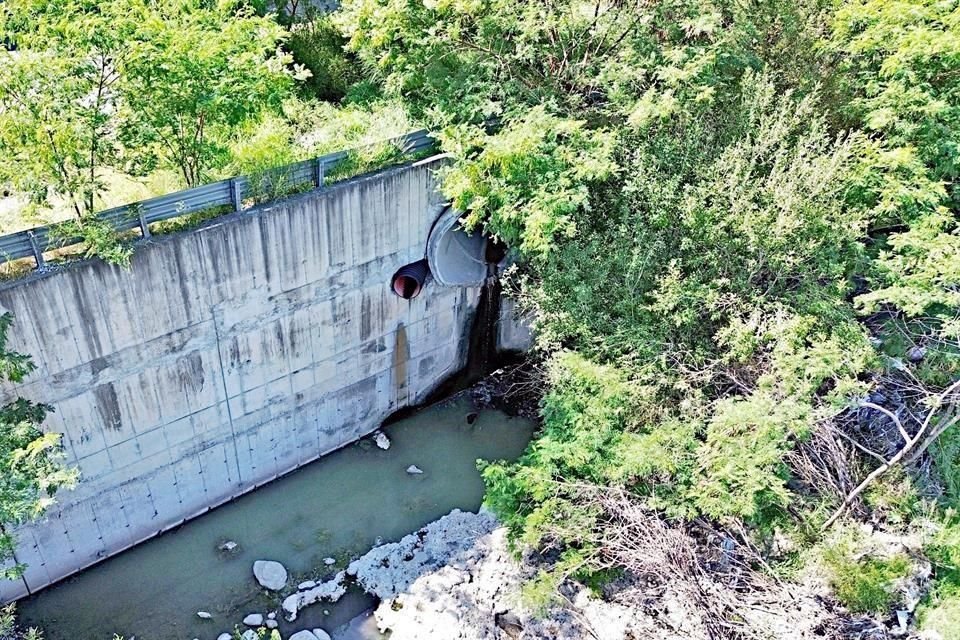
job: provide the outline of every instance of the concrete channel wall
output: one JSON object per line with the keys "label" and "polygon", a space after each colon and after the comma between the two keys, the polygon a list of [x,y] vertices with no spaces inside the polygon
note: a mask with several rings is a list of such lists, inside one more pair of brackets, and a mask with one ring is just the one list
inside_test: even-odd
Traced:
{"label": "concrete channel wall", "polygon": [[480,290],[429,284],[422,295],[408,302],[391,293],[389,278],[402,265],[423,258],[430,228],[444,207],[433,174],[443,158],[431,158],[221,219],[207,228],[154,239],[138,248],[128,270],[95,260],[0,286],[0,310],[16,314],[9,346],[32,356],[38,368],[20,387],[1,390],[6,401],[16,394],[55,406],[45,426],[63,434],[69,464],[78,466],[83,478],[75,490],[60,492],[57,504],[43,520],[19,528],[16,560],[28,565],[22,580],[0,582],[0,601],[19,598],[206,511],[375,430],[390,413],[421,401],[438,383],[465,365],[470,325]]}

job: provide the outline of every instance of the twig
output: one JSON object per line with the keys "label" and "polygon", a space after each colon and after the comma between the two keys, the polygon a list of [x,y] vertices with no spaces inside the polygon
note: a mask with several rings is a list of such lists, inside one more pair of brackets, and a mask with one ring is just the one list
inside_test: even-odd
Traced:
{"label": "twig", "polygon": [[[850,492],[832,516],[826,522],[820,530],[824,531],[831,527],[853,501],[876,479],[893,466],[905,458],[924,437],[933,418],[948,396],[960,387],[960,380],[957,380],[944,391],[938,395],[933,406],[928,413],[916,436],[908,440],[904,447],[886,463],[883,464],[867,476],[854,490]],[[935,441],[937,437],[954,424],[960,420],[960,414],[957,414],[938,427],[932,436],[926,439],[923,444],[910,459],[920,454]]]}
{"label": "twig", "polygon": [[907,432],[903,426],[901,421],[897,415],[881,406],[871,402],[865,401],[860,403],[860,406],[870,408],[881,412],[889,417],[897,427],[901,435],[906,443],[909,443],[911,439]]}

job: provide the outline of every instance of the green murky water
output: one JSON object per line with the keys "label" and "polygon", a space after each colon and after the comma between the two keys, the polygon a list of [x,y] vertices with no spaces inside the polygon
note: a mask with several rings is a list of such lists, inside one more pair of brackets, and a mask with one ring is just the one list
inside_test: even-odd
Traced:
{"label": "green murky water", "polygon": [[[280,596],[268,596],[257,586],[250,567],[257,558],[281,561],[291,573],[287,591],[301,581],[321,578],[342,567],[350,557],[364,552],[378,541],[393,541],[454,509],[477,510],[484,488],[475,464],[476,459],[513,459],[520,455],[531,437],[533,424],[495,411],[482,411],[472,425],[465,417],[474,410],[468,400],[458,399],[435,405],[384,429],[393,443],[389,450],[379,450],[370,439],[351,445],[164,535],[121,554],[20,603],[21,622],[44,627],[47,640],[110,640],[115,632],[129,640],[214,640],[220,633],[233,630],[247,613],[279,610]],[[348,623],[374,603],[362,593],[349,593],[335,605],[321,603],[303,610],[295,623],[280,622],[283,638],[300,629],[320,627],[343,639],[376,637],[361,619]],[[231,553],[219,551],[217,547],[229,539],[240,545]],[[423,475],[408,475],[405,470],[412,463],[425,470]],[[213,620],[199,620],[197,610],[213,613]],[[338,559],[333,568],[324,566],[326,556]]]}

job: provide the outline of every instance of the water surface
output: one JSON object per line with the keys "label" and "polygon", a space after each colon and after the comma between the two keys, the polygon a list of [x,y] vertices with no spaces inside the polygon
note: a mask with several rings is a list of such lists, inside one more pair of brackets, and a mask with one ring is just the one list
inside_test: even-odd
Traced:
{"label": "water surface", "polygon": [[[482,501],[483,485],[475,464],[477,459],[514,459],[521,454],[532,434],[533,424],[497,411],[481,411],[471,425],[466,417],[476,409],[463,398],[430,407],[384,429],[393,443],[388,451],[376,448],[369,438],[347,447],[163,535],[119,555],[19,603],[22,623],[44,627],[46,640],[110,640],[115,632],[129,640],[214,640],[221,632],[232,631],[247,613],[278,610],[282,595],[269,595],[259,588],[252,575],[252,563],[259,558],[281,561],[291,574],[288,586],[330,574],[378,542],[396,540],[456,508],[475,511]],[[332,632],[374,604],[368,596],[353,591],[336,604],[318,604],[303,610],[295,623],[280,622],[284,638],[299,629],[320,627]],[[229,539],[240,545],[232,552],[220,552],[217,547]],[[404,470],[414,463],[426,472],[422,475],[410,475]],[[201,610],[213,613],[213,620],[200,620],[195,613]],[[356,630],[344,629],[340,637],[358,637]],[[338,562],[327,568],[322,561],[331,556]]]}

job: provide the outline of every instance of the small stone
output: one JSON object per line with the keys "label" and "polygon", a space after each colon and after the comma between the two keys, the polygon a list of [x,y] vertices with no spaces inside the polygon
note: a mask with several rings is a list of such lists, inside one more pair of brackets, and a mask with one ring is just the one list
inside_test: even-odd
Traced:
{"label": "small stone", "polygon": [[329,616],[330,615],[330,611],[329,609],[325,609],[324,608],[323,613],[325,616]]}
{"label": "small stone", "polygon": [[228,552],[232,551],[238,547],[238,543],[231,540],[229,540],[218,546],[218,550]]}
{"label": "small stone", "polygon": [[278,561],[258,560],[253,564],[253,572],[260,585],[267,589],[277,591],[283,589],[286,584],[288,576],[286,569]]}
{"label": "small stone", "polygon": [[265,621],[265,626],[269,629],[276,629],[279,625],[277,621],[272,619],[269,619]]}
{"label": "small stone", "polygon": [[241,640],[259,640],[258,635],[254,630],[248,629],[241,634]]}
{"label": "small stone", "polygon": [[330,557],[326,557],[328,558],[324,558],[323,563],[328,566],[333,566],[336,562],[335,558]]}
{"label": "small stone", "polygon": [[907,352],[907,358],[912,362],[918,362],[924,358],[926,351],[925,347],[917,346],[912,346]]}
{"label": "small stone", "polygon": [[221,633],[217,638],[217,640],[232,640],[232,638],[231,634],[224,632],[226,633]]}
{"label": "small stone", "polygon": [[267,614],[267,618],[270,620],[275,620],[277,615],[276,612],[271,612]]}
{"label": "small stone", "polygon": [[196,615],[200,618],[206,620],[212,619],[213,615],[208,612],[204,611],[198,611]]}
{"label": "small stone", "polygon": [[252,627],[257,627],[263,625],[264,618],[262,614],[257,613],[253,613],[246,616],[243,620],[243,624]]}
{"label": "small stone", "polygon": [[406,470],[407,473],[413,475],[423,474],[425,472],[416,465],[410,465]]}
{"label": "small stone", "polygon": [[381,449],[386,450],[390,448],[391,443],[389,439],[385,434],[381,432],[377,432],[374,437],[375,444]]}
{"label": "small stone", "polygon": [[311,580],[309,581],[302,582],[298,584],[298,590],[304,590],[311,589],[316,586],[316,582]]}

